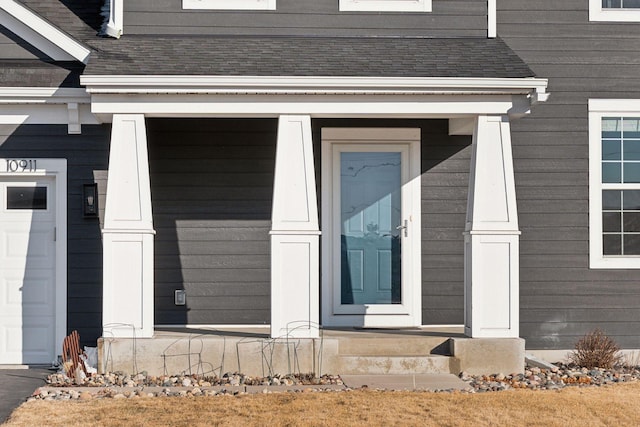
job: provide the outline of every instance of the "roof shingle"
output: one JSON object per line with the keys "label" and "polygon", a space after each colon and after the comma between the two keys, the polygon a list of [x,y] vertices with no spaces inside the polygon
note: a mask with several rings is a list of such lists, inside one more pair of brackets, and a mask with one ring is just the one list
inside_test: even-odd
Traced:
{"label": "roof shingle", "polygon": [[535,76],[529,67],[500,39],[476,38],[452,38],[444,39],[422,38],[308,37],[225,37],[125,36],[118,40],[100,39],[90,43],[95,51],[85,71],[86,75],[172,75],[287,76],[359,76],[382,77],[467,77],[518,78]]}

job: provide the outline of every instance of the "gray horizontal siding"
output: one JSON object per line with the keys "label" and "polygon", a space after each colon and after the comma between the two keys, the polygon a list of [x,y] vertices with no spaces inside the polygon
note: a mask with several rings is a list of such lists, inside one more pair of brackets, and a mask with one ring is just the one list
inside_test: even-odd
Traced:
{"label": "gray horizontal siding", "polygon": [[125,16],[124,25],[126,34],[179,34],[280,35],[329,35],[333,36],[348,35],[402,35],[444,37],[486,36],[487,22],[486,0],[434,0],[432,13],[404,13],[338,12],[338,0],[319,0],[302,2],[297,0],[277,0],[277,11],[232,11],[182,10],[180,0],[130,0],[125,3]]}
{"label": "gray horizontal siding", "polygon": [[640,270],[589,270],[588,181],[588,98],[640,98],[640,25],[624,23],[588,22],[588,1],[569,0],[561,2],[546,0],[534,2],[522,0],[498,1],[498,34],[533,70],[538,77],[549,79],[550,101],[534,107],[531,116],[512,121],[512,140],[521,237],[520,250],[521,333],[530,349],[571,349],[576,340],[595,327],[601,328],[625,348],[640,348]]}
{"label": "gray horizontal siding", "polygon": [[0,50],[2,59],[39,59],[45,56],[32,49],[27,49],[27,45],[10,32],[3,27],[0,27]]}
{"label": "gray horizontal siding", "polygon": [[[147,121],[154,223],[157,234],[155,241],[155,324],[262,324],[270,322],[270,251],[269,236],[275,160],[276,120],[207,120],[151,119]],[[174,292],[179,289],[186,290],[187,306],[174,305]]]}
{"label": "gray horizontal siding", "polygon": [[[81,135],[68,135],[66,125],[0,125],[0,157],[67,158],[67,219],[68,225],[67,244],[68,248],[67,311],[67,331],[78,330],[83,345],[95,346],[97,338],[102,335],[102,263],[101,226],[98,218],[84,218],[82,212],[82,186],[86,183],[97,182],[102,195],[106,189],[106,174],[110,133],[110,126],[83,126]],[[104,209],[104,197],[99,202],[99,208]]]}

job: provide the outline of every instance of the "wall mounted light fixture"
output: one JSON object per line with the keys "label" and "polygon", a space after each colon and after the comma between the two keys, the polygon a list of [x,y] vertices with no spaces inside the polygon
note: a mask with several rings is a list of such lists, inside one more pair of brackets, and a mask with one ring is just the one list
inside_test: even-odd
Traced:
{"label": "wall mounted light fixture", "polygon": [[85,217],[94,217],[98,216],[98,198],[97,183],[92,183],[88,184],[83,184],[83,213]]}

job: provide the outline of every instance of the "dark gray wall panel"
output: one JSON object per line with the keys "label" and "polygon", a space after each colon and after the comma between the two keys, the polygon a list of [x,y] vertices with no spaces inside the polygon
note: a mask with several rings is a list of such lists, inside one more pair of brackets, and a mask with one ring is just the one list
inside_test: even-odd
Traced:
{"label": "dark gray wall panel", "polygon": [[[157,233],[155,243],[155,324],[264,324],[270,322],[270,255],[269,232],[271,224],[271,208],[277,120],[149,119],[147,123],[154,223]],[[174,292],[179,289],[186,290],[187,306],[174,305]]]}
{"label": "dark gray wall panel", "polygon": [[498,1],[498,34],[531,67],[538,77],[549,79],[550,100],[533,108],[531,116],[512,121],[512,139],[520,228],[522,232],[520,247],[521,334],[530,349],[571,349],[576,340],[595,327],[600,327],[625,348],[640,348],[640,316],[640,270],[589,270],[588,177],[588,98],[640,98],[640,26],[636,23],[588,22],[588,1],[569,0],[560,2],[548,0],[533,2],[522,0]]}
{"label": "dark gray wall panel", "polygon": [[275,35],[402,35],[444,37],[486,36],[487,26],[487,8],[485,0],[433,0],[433,13],[338,12],[338,0],[316,0],[312,2],[295,0],[277,0],[277,11],[181,10],[181,0],[130,0],[125,3],[125,14],[124,25],[126,34],[192,34]]}
{"label": "dark gray wall panel", "polygon": [[[97,182],[101,193],[106,190],[106,174],[108,159],[108,149],[110,134],[110,126],[82,126],[82,135],[68,135],[66,125],[0,125],[0,157],[67,158],[67,181],[68,193],[67,198],[68,246],[67,313],[68,317],[67,326],[68,331],[78,330],[83,345],[95,346],[97,338],[102,335],[102,259],[101,226],[99,218],[85,218],[82,213],[82,186],[86,183]],[[104,209],[104,199],[99,206]]]}

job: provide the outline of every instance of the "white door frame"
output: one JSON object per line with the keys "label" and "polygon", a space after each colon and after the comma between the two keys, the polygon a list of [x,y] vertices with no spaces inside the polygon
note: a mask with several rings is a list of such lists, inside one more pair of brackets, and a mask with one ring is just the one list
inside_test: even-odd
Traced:
{"label": "white door frame", "polygon": [[0,178],[25,178],[52,177],[55,190],[55,223],[56,230],[55,253],[55,332],[54,338],[55,348],[54,356],[62,354],[62,342],[67,333],[67,159],[34,158],[23,157],[21,158],[0,158]]}
{"label": "white door frame", "polygon": [[[406,327],[421,326],[421,270],[420,163],[420,128],[322,128],[322,135],[322,264],[322,326],[349,327]],[[340,258],[336,252],[337,242],[335,214],[339,200],[334,193],[334,170],[339,146],[353,148],[361,145],[363,152],[368,146],[378,150],[402,146],[402,161],[408,164],[408,176],[402,176],[403,209],[409,222],[409,238],[403,238],[403,245],[407,250],[403,251],[402,272],[402,304],[376,305],[364,305],[360,313],[340,307],[340,297],[337,291],[336,278],[336,260]]]}

